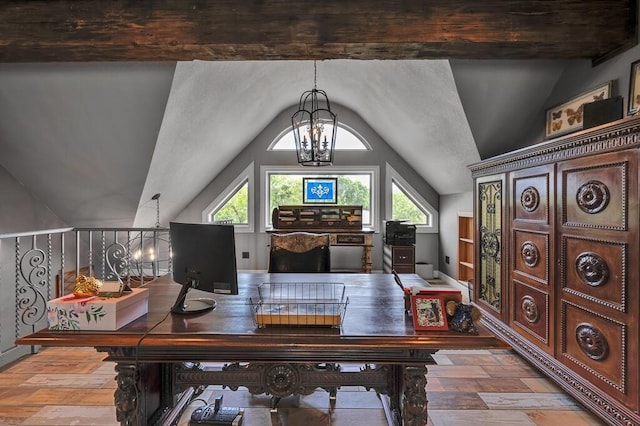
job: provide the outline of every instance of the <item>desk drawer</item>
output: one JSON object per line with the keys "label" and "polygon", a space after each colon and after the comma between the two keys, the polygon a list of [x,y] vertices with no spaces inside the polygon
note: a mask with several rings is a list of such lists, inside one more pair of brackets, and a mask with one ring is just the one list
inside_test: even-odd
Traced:
{"label": "desk drawer", "polygon": [[415,273],[415,246],[404,246],[384,245],[383,250],[383,268],[384,272],[389,273],[394,270],[399,273]]}
{"label": "desk drawer", "polygon": [[412,269],[415,263],[414,252],[414,246],[394,246],[392,249],[392,260],[394,265],[411,265]]}

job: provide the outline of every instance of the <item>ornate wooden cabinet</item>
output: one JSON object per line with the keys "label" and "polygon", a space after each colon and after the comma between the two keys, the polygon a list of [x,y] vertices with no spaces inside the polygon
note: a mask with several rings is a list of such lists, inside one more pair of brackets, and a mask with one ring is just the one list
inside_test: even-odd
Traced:
{"label": "ornate wooden cabinet", "polygon": [[474,281],[474,301],[485,313],[483,321],[518,352],[552,378],[563,388],[608,423],[616,425],[640,425],[639,368],[640,274],[640,235],[639,190],[640,118],[624,120],[543,143],[486,160],[471,167],[475,183],[474,213],[477,218],[475,259],[477,266]]}

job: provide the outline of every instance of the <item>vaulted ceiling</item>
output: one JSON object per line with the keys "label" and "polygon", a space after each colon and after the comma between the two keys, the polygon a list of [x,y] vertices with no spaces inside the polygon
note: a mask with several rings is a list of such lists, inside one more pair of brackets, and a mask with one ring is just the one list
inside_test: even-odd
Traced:
{"label": "vaulted ceiling", "polygon": [[[70,225],[81,226],[90,218],[123,225],[152,225],[156,220],[149,202],[153,192],[163,192],[163,206],[175,214],[181,210],[213,177],[282,110],[291,106],[310,83],[308,60],[319,59],[319,83],[335,101],[355,111],[441,195],[471,190],[466,164],[513,147],[514,136],[531,130],[531,116],[537,116],[566,67],[577,62],[601,63],[636,43],[636,1],[505,1],[501,0],[359,1],[328,0],[311,4],[297,1],[182,1],[13,1],[0,3],[0,164]],[[271,117],[258,107],[251,93],[261,93],[271,106]],[[169,166],[183,178],[178,181],[166,178]],[[203,175],[189,174],[189,170],[207,170]],[[429,156],[415,156],[416,148]]]}

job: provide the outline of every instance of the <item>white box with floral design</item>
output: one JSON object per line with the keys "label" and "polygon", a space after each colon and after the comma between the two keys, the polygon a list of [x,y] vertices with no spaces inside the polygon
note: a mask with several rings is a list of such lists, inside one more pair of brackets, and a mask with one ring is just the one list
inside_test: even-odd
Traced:
{"label": "white box with floral design", "polygon": [[118,329],[147,313],[148,309],[148,289],[140,288],[134,288],[132,293],[126,294],[118,298],[102,298],[97,296],[86,298],[77,298],[72,294],[51,300],[47,302],[47,313],[49,330],[82,330],[113,331]]}

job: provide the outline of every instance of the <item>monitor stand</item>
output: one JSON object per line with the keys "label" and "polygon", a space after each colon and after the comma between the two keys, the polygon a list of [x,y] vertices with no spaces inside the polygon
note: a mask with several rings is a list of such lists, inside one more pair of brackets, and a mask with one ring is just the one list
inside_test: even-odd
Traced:
{"label": "monitor stand", "polygon": [[216,301],[211,298],[198,298],[186,299],[188,291],[192,288],[196,289],[199,285],[199,280],[196,278],[187,278],[180,291],[174,304],[171,309],[171,312],[175,314],[187,315],[203,313],[213,309],[216,307]]}

